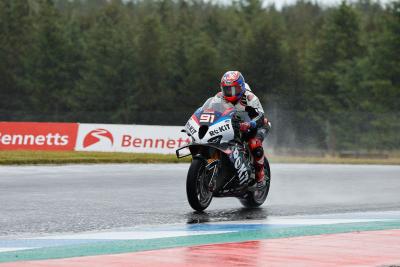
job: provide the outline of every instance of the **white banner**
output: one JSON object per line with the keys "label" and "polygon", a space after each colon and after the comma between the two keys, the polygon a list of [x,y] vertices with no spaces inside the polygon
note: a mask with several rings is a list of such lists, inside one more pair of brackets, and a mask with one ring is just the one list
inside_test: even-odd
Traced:
{"label": "white banner", "polygon": [[186,134],[179,131],[184,127],[176,126],[160,126],[138,125],[126,125],[104,124],[79,124],[78,136],[75,151],[90,151],[113,152],[125,152],[174,154],[176,149],[187,144],[190,140]]}

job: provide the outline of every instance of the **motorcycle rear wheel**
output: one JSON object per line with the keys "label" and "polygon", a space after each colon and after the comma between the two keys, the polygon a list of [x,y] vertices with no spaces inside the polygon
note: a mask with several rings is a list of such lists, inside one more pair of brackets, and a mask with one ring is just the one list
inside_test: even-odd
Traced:
{"label": "motorcycle rear wheel", "polygon": [[261,206],[265,201],[268,195],[270,186],[271,175],[269,163],[266,157],[265,156],[264,163],[264,170],[266,182],[266,186],[261,190],[257,190],[253,192],[248,192],[246,196],[244,198],[240,199],[241,204],[246,207],[249,208],[255,208]]}
{"label": "motorcycle rear wheel", "polygon": [[198,211],[202,211],[206,209],[210,205],[213,195],[208,186],[209,180],[205,169],[206,163],[203,159],[194,158],[190,166],[187,177],[186,186],[187,198],[190,205],[194,210]]}

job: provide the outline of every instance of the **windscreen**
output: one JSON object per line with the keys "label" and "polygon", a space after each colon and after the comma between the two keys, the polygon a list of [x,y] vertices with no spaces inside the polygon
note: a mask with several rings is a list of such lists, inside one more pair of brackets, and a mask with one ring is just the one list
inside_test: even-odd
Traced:
{"label": "windscreen", "polygon": [[211,97],[205,102],[201,108],[202,111],[208,110],[212,110],[222,113],[227,109],[235,107],[230,103],[225,101],[221,98],[217,97]]}
{"label": "windscreen", "polygon": [[[220,114],[224,113],[227,109],[235,108],[235,106],[229,102],[227,102],[223,99],[218,97],[212,97],[208,99],[198,111],[202,112],[206,112],[211,111],[211,110]],[[236,110],[236,114],[240,119],[242,121],[249,121],[251,120],[246,111],[242,111]]]}

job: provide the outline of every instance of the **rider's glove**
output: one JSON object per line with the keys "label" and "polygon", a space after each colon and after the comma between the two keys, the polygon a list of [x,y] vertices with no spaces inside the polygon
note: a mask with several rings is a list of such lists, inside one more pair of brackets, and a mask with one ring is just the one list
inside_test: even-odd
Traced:
{"label": "rider's glove", "polygon": [[246,122],[240,123],[240,131],[242,132],[246,132],[250,130],[250,129],[254,129],[256,126],[256,122],[252,121],[248,122]]}

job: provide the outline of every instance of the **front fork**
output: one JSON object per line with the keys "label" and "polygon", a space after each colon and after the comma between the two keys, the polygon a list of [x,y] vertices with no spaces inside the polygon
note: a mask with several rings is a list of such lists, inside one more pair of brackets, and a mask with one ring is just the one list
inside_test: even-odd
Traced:
{"label": "front fork", "polygon": [[220,152],[217,150],[212,153],[210,158],[208,159],[207,160],[206,170],[210,173],[211,173],[211,177],[208,186],[210,192],[214,192],[216,189],[217,184],[216,181],[216,177],[217,179],[220,163]]}

